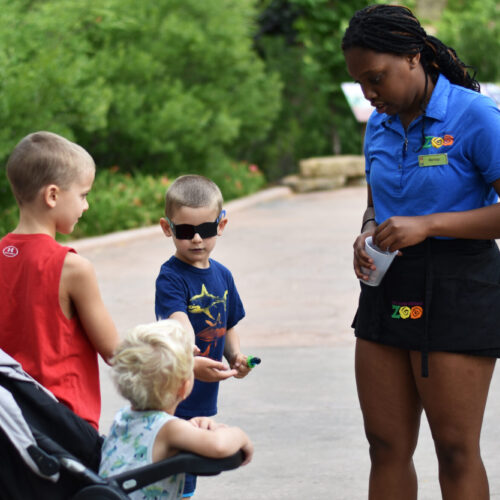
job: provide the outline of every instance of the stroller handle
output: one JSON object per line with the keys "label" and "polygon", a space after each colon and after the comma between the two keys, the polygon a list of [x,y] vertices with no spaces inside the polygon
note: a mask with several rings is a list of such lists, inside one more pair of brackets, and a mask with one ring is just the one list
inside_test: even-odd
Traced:
{"label": "stroller handle", "polygon": [[181,452],[174,456],[161,461],[131,470],[108,478],[117,483],[125,492],[130,493],[150,484],[161,480],[170,475],[181,473],[188,473],[196,475],[207,476],[217,475],[224,471],[235,469],[239,467],[244,461],[244,453],[240,450],[234,454],[223,458],[210,458],[188,452]]}

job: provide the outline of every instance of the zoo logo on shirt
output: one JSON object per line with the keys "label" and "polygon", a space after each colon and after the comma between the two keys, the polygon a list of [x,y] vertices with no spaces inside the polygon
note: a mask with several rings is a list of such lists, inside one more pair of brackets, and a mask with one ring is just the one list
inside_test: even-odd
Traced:
{"label": "zoo logo on shirt", "polygon": [[427,149],[432,147],[437,148],[444,146],[451,146],[454,142],[454,136],[447,134],[443,137],[425,136],[425,142],[423,148]]}

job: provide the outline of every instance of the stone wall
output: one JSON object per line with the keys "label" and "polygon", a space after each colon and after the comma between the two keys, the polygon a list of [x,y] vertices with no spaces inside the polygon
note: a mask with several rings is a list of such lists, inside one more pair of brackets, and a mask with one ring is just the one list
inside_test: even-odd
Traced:
{"label": "stone wall", "polygon": [[320,190],[336,189],[349,184],[365,183],[364,156],[360,155],[336,155],[338,156],[318,157],[310,158],[301,160],[299,164],[299,174],[288,176],[282,179],[281,183],[293,189],[293,191],[301,193]]}

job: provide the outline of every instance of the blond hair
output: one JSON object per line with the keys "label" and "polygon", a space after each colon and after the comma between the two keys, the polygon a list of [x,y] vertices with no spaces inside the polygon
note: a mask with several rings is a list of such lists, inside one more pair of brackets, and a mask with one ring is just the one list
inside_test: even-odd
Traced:
{"label": "blond hair", "polygon": [[192,376],[194,364],[192,338],[178,321],[169,319],[148,324],[138,325],[128,333],[116,351],[111,361],[113,379],[121,396],[129,400],[134,410],[160,410],[170,407],[176,403],[178,397],[177,393],[182,384]]}
{"label": "blond hair", "polygon": [[218,215],[222,209],[223,201],[223,197],[219,188],[212,180],[200,175],[185,175],[178,178],[171,184],[166,193],[165,200],[165,215],[170,218],[174,215],[175,210],[184,206],[193,208],[212,207],[217,208]]}
{"label": "blond hair", "polygon": [[89,153],[83,148],[59,135],[44,131],[40,131],[25,136],[16,146],[9,157],[6,167],[7,175],[14,195],[19,205],[32,202],[42,188],[50,184],[54,184],[64,190],[68,190],[72,183],[78,180],[79,176],[90,169],[95,169],[95,164]]}

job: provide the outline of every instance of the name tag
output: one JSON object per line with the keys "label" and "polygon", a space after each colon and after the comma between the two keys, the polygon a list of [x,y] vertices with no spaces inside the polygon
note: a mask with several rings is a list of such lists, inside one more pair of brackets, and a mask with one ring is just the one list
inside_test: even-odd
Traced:
{"label": "name tag", "polygon": [[425,167],[443,165],[448,165],[448,160],[447,153],[440,153],[442,154],[419,155],[418,159],[420,167]]}

